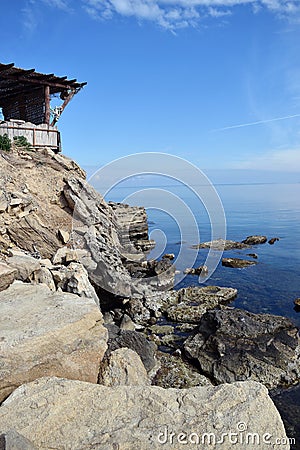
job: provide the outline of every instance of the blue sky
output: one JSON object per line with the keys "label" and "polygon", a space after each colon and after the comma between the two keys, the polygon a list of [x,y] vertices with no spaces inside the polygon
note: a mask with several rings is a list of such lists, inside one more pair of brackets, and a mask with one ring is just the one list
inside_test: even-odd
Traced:
{"label": "blue sky", "polygon": [[62,134],[64,152],[83,165],[101,165],[121,156],[138,152],[166,152],[186,158],[204,169],[252,169],[281,171],[298,174],[300,166],[300,2],[291,0],[28,0],[2,0],[0,21],[1,63],[15,62],[16,66],[87,81],[87,85],[73,100],[57,123]]}

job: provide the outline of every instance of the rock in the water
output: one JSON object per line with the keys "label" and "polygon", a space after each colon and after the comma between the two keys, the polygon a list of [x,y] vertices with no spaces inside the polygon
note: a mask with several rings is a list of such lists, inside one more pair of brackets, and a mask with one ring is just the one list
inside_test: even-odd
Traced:
{"label": "rock in the water", "polygon": [[115,325],[109,324],[105,325],[109,332],[107,356],[113,351],[119,348],[126,347],[136,352],[140,357],[148,373],[151,373],[157,369],[157,362],[155,354],[157,347],[153,342],[149,342],[146,338],[141,332],[125,330],[121,330]]}
{"label": "rock in the water", "polygon": [[184,362],[180,356],[176,356],[166,353],[158,352],[157,355],[160,366],[152,382],[153,385],[159,386],[165,388],[169,388],[184,389],[196,386],[210,386],[212,384],[208,378],[198,372],[191,364]]}
{"label": "rock in the water", "polygon": [[220,239],[216,239],[216,240],[206,242],[191,246],[193,247],[191,248],[200,249],[211,248],[215,250],[224,251],[222,250],[242,249],[247,248],[250,246],[245,243],[229,240]]}
{"label": "rock in the water", "polygon": [[227,303],[235,298],[237,294],[237,290],[232,288],[226,288],[215,286],[208,286],[204,287],[196,287],[184,288],[178,291],[179,304],[171,306],[165,311],[166,314],[169,319],[175,322],[185,322],[198,324],[200,319],[207,310],[215,308],[221,304]]}
{"label": "rock in the water", "polygon": [[249,236],[244,240],[241,242],[247,245],[254,245],[263,244],[267,242],[267,238],[266,236],[256,235],[251,235],[253,236]]}
{"label": "rock in the water", "polygon": [[[261,440],[260,445],[249,445],[251,449],[260,448],[266,450],[273,446],[263,443],[263,436],[274,438],[287,438],[281,418],[269,396],[266,387],[254,382],[237,383],[215,387],[196,387],[185,390],[171,389],[166,390],[156,386],[125,386],[109,387],[76,381],[53,378],[42,378],[17,389],[0,407],[0,424],[3,432],[14,429],[32,442],[39,449],[64,449],[81,450],[85,449],[122,450],[155,450],[162,449],[171,450],[185,448],[206,450],[210,447],[215,448],[223,437],[222,450],[245,450],[247,433],[256,433]],[[228,437],[229,433],[238,433],[231,438],[236,439],[234,446]],[[289,444],[282,444],[279,448],[289,450]]]}
{"label": "rock in the water", "polygon": [[45,286],[18,283],[12,285],[6,290],[0,293],[1,314],[0,319],[0,342],[1,356],[0,379],[0,401],[7,397],[17,386],[42,376],[60,376],[97,383],[99,366],[107,347],[107,331],[102,324],[102,315],[92,299],[78,297],[72,294],[52,292]]}
{"label": "rock in the water", "polygon": [[235,381],[251,380],[263,382],[269,389],[281,385],[289,385],[297,381],[300,375],[300,352],[298,332],[297,328],[286,318],[267,314],[255,314],[235,308],[227,308],[225,309],[208,311],[201,319],[198,330],[195,335],[188,338],[185,343],[184,348],[188,356],[198,362],[203,373],[207,374],[218,383],[229,383]]}
{"label": "rock in the water", "polygon": [[204,276],[208,274],[208,267],[205,265],[203,265],[196,268],[187,268],[184,270],[184,274],[199,275],[204,275]]}
{"label": "rock in the water", "polygon": [[121,385],[134,386],[150,385],[150,380],[147,374],[147,372],[138,354],[134,351],[128,348],[119,348],[110,354],[106,361],[103,362],[100,369],[98,382],[103,385],[112,387]]}
{"label": "rock in the water", "polygon": [[162,258],[162,259],[166,259],[173,260],[175,258],[175,254],[173,253],[167,253],[163,255]]}
{"label": "rock in the water", "polygon": [[17,277],[18,272],[15,268],[11,267],[4,263],[0,262],[0,291],[7,289],[13,282]]}
{"label": "rock in the water", "polygon": [[271,246],[272,245],[277,241],[279,241],[279,238],[277,237],[273,237],[275,238],[271,238],[268,242]]}
{"label": "rock in the water", "polygon": [[248,253],[250,254],[246,254],[254,259],[258,259],[258,255],[255,253]]}
{"label": "rock in the water", "polygon": [[251,261],[238,258],[222,258],[222,266],[234,268],[244,268],[250,266],[255,265],[258,263],[255,261]]}
{"label": "rock in the water", "polygon": [[296,298],[294,301],[294,303],[296,306],[300,307],[300,298]]}

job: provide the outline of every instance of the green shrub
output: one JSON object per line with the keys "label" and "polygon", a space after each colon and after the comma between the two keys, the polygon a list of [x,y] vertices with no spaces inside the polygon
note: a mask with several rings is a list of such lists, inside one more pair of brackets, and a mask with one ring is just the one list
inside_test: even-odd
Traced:
{"label": "green shrub", "polygon": [[12,139],[14,140],[14,145],[19,148],[21,148],[28,151],[32,151],[32,147],[25,136],[16,136]]}
{"label": "green shrub", "polygon": [[8,136],[7,134],[2,135],[4,136],[0,135],[0,150],[2,150],[9,151],[11,148],[11,141]]}

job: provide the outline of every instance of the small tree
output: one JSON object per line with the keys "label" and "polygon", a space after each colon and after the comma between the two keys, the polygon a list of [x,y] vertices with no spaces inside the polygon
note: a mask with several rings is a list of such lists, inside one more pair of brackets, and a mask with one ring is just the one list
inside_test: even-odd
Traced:
{"label": "small tree", "polygon": [[4,136],[0,135],[0,150],[9,151],[11,148],[11,141],[8,136],[7,134],[2,135]]}

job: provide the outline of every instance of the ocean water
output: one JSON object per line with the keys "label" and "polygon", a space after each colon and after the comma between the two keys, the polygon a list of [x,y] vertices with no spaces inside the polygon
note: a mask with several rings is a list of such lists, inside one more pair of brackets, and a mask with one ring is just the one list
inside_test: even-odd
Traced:
{"label": "ocean water", "polygon": [[[177,276],[176,289],[193,285],[214,285],[238,288],[238,296],[231,305],[257,313],[269,313],[288,317],[300,328],[300,311],[294,307],[294,300],[300,296],[300,183],[288,184],[225,184],[215,185],[215,190],[223,205],[226,222],[226,238],[239,241],[250,235],[266,235],[269,239],[275,237],[280,238],[274,245],[266,244],[256,246],[249,249],[225,251],[223,256],[250,259],[247,253],[257,253],[257,265],[241,269],[223,267],[220,262],[209,279],[204,282],[196,276],[188,275],[183,278],[182,273]],[[156,247],[148,257],[160,258],[164,253],[175,253],[175,266],[181,270],[192,265],[196,267],[205,263],[209,251],[191,249],[192,245],[219,237],[224,237],[220,221],[221,215],[215,212],[219,207],[214,198],[207,203],[207,195],[208,186],[183,186],[172,181],[165,184],[131,186],[125,185],[116,187],[106,196],[106,200],[121,201],[134,205],[145,205],[147,210],[150,236],[157,241]],[[195,189],[201,194],[195,196]]]}

